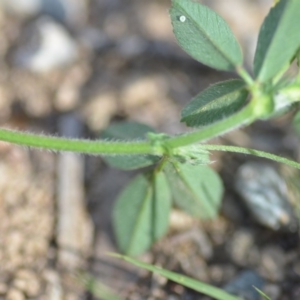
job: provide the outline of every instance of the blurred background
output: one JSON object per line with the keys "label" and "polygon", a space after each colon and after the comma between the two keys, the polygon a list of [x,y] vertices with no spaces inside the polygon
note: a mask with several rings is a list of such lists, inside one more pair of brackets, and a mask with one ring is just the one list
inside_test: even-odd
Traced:
{"label": "blurred background", "polygon": [[[193,60],[180,49],[174,38],[168,13],[170,0],[0,0],[0,122],[3,127],[62,136],[96,139],[110,123],[121,120],[131,120],[145,123],[160,131],[172,134],[183,132],[188,129],[179,122],[180,111],[191,98],[212,83],[235,77],[235,73],[217,72]],[[85,270],[125,299],[208,299],[185,288],[106,256],[105,252],[117,252],[112,232],[110,216],[114,201],[122,188],[136,173],[119,171],[107,167],[100,158],[27,149],[0,142],[0,299],[20,300],[25,299],[94,299],[75,274],[77,269]],[[222,214],[216,221],[203,224],[177,211],[173,212],[168,235],[147,252],[141,259],[222,287],[239,277],[242,270],[255,270],[257,286],[264,283],[266,292],[275,299],[299,299],[300,261],[298,257],[298,232],[283,233],[265,228],[255,223],[233,190],[235,172],[241,164],[253,158],[244,156],[224,154],[213,154],[213,167],[223,175],[226,190]],[[216,10],[229,24],[243,48],[246,66],[250,72],[259,28],[273,1],[269,0],[204,0],[200,2]],[[249,128],[231,133],[214,142],[255,148],[297,159],[298,139],[290,127],[288,116],[271,122],[259,122]]]}

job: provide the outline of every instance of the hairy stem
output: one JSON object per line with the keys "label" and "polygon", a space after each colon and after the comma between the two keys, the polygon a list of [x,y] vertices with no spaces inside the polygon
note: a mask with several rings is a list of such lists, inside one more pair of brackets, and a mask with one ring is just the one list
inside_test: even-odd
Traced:
{"label": "hairy stem", "polygon": [[[127,154],[145,154],[164,155],[163,150],[153,146],[152,142],[146,141],[130,141],[126,142],[122,141],[102,141],[100,140],[94,141],[83,139],[72,139],[42,135],[38,135],[25,132],[21,132],[5,129],[0,129],[0,140],[20,145],[50,150],[78,152],[88,154],[108,155]],[[247,125],[254,121],[252,106],[248,104],[245,108],[236,114],[228,118],[211,125],[195,131],[169,138],[164,142],[166,147],[169,149],[180,147],[207,140],[218,136],[243,125]]]}
{"label": "hairy stem", "polygon": [[122,142],[100,141],[94,141],[83,139],[70,139],[68,138],[39,135],[34,134],[25,132],[21,132],[5,129],[0,129],[0,140],[20,145],[27,146],[44,149],[63,151],[69,151],[90,154],[147,154],[152,152],[152,148],[149,142]]}
{"label": "hairy stem", "polygon": [[207,140],[221,135],[232,130],[245,125],[248,125],[254,121],[256,117],[253,117],[253,108],[249,103],[244,109],[232,116],[228,118],[203,128],[199,130],[175,137],[169,139],[166,142],[167,147],[172,148],[180,147],[184,146],[198,142],[202,142]]}
{"label": "hairy stem", "polygon": [[300,169],[300,163],[298,163],[292,160],[266,152],[254,149],[239,147],[235,146],[217,145],[200,145],[199,147],[202,149],[216,151],[221,151],[239,153],[247,154],[256,156],[269,159],[280,163],[283,163],[290,166],[295,168]]}

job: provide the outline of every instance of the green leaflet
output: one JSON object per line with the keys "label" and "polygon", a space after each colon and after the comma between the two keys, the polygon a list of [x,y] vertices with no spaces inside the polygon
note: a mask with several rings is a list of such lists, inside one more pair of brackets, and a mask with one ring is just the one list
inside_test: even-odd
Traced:
{"label": "green leaflet", "polygon": [[194,165],[175,163],[168,163],[165,167],[165,171],[171,188],[174,201],[176,205],[191,215],[195,216],[202,219],[211,219],[217,216],[220,207],[223,191],[223,184],[218,174],[207,166],[202,165],[192,166]]}
{"label": "green leaflet", "polygon": [[271,9],[268,15],[265,19],[261,27],[258,39],[257,47],[254,60],[254,74],[260,81],[264,82],[270,79],[282,71],[290,62],[295,55],[300,46],[299,22],[300,18],[300,0],[281,0]]}
{"label": "green leaflet", "polygon": [[171,196],[169,187],[166,179],[164,173],[155,173],[151,176],[143,175],[139,175],[127,185],[118,198],[113,213],[113,222],[115,235],[119,249],[124,253],[130,255],[138,255],[145,251],[166,232],[169,222],[169,217],[171,206]]}
{"label": "green leaflet", "polygon": [[[120,122],[109,126],[101,135],[101,139],[116,140],[123,140],[142,139],[146,139],[146,134],[150,132],[155,132],[154,129],[144,124],[139,123],[135,122]],[[160,157],[152,155],[117,155],[113,156],[104,156],[104,160],[111,166],[117,168],[125,170],[130,170],[144,167],[152,165],[159,161]]]}
{"label": "green leaflet", "polygon": [[244,81],[237,79],[220,82],[211,86],[203,91],[194,98],[192,99],[190,103],[186,105],[181,114],[181,121],[186,123],[187,126],[194,127],[205,126],[228,117],[241,109],[245,104],[248,94],[247,90],[246,90]]}
{"label": "green leaflet", "polygon": [[173,0],[170,14],[174,33],[180,45],[187,53],[200,62],[211,67],[222,70],[233,70],[237,66],[242,64],[243,57],[240,47],[237,41],[227,23],[218,15],[213,11],[201,4],[190,0]]}

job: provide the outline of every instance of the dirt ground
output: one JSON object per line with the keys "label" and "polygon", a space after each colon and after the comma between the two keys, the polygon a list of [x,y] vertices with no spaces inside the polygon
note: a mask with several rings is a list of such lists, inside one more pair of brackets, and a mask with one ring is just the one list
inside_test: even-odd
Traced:
{"label": "dirt ground", "polygon": [[[160,131],[173,134],[189,130],[178,121],[181,109],[197,93],[213,83],[237,76],[233,74],[214,71],[189,58],[175,42],[168,14],[170,1],[122,0],[82,0],[75,4],[70,0],[68,5],[82,5],[78,11],[74,10],[59,19],[58,23],[67,33],[76,52],[75,58],[64,65],[46,70],[22,53],[35,53],[41,44],[41,38],[36,32],[42,22],[56,21],[51,14],[45,20],[46,12],[28,13],[5,9],[0,0],[0,126],[33,132],[87,138],[97,138],[102,130],[113,121],[132,120],[145,123]],[[126,172],[109,168],[100,158],[36,150],[0,142],[0,299],[16,300],[31,299],[59,300],[66,299],[94,299],[78,276],[77,270],[83,270],[125,299],[203,300],[208,298],[174,283],[109,257],[105,253],[118,251],[112,234],[111,213],[116,196],[137,172]],[[176,210],[173,211],[168,234],[138,259],[146,261],[218,286],[223,287],[246,270],[254,270],[259,284],[263,283],[264,291],[274,300],[300,299],[299,232],[274,231],[256,223],[242,204],[233,188],[235,172],[241,164],[255,159],[242,155],[212,153],[215,168],[224,179],[225,193],[220,217],[214,221],[202,223]],[[291,115],[268,122],[258,122],[250,127],[230,133],[212,142],[256,148],[299,160],[299,142],[290,125]],[[245,65],[250,67],[257,37],[257,31],[272,2],[265,0],[211,0],[202,2],[216,10],[226,19],[239,39],[245,54]]]}

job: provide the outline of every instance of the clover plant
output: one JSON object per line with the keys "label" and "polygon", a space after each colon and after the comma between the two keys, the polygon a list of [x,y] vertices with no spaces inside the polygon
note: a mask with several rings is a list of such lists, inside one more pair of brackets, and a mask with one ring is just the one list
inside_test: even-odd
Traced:
{"label": "clover plant", "polygon": [[224,19],[204,5],[190,0],[173,0],[170,15],[174,33],[180,46],[192,57],[203,64],[219,70],[236,72],[240,78],[215,83],[194,97],[182,110],[181,121],[194,129],[189,132],[172,136],[157,132],[145,125],[130,122],[115,124],[106,129],[99,140],[79,140],[33,134],[5,129],[0,129],[0,140],[33,147],[62,151],[70,151],[103,156],[111,166],[126,170],[148,167],[133,179],[121,193],[116,203],[113,213],[113,221],[116,238],[120,250],[127,255],[138,255],[146,250],[167,231],[170,211],[173,204],[199,219],[210,219],[216,217],[221,203],[223,188],[222,182],[218,174],[210,168],[209,151],[227,151],[244,153],[272,159],[300,169],[300,164],[283,157],[252,149],[219,145],[209,145],[207,141],[242,126],[248,125],[258,120],[265,120],[281,115],[292,109],[297,109],[297,104],[300,100],[300,72],[293,77],[286,76],[286,71],[295,60],[299,67],[300,53],[300,0],[287,0],[275,1],[260,29],[253,65],[253,76],[243,66],[243,54],[238,42]]}

